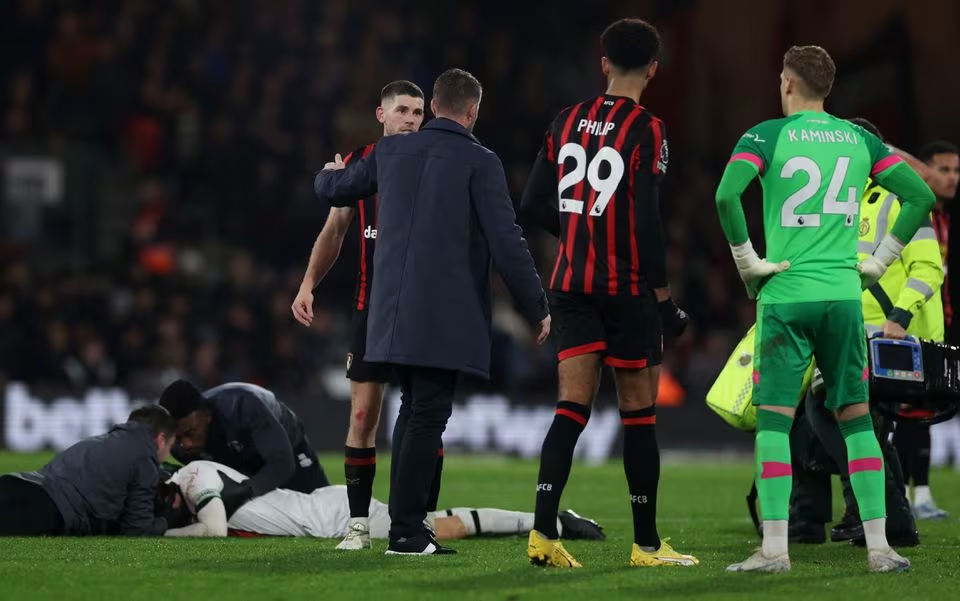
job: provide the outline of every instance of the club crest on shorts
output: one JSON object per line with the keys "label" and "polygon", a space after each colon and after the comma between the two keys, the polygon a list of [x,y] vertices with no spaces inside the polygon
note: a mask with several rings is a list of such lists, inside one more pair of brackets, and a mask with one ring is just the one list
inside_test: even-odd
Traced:
{"label": "club crest on shorts", "polygon": [[353,353],[348,353],[347,355],[346,366],[347,371],[351,368],[353,360]]}
{"label": "club crest on shorts", "polygon": [[871,228],[869,220],[867,218],[863,218],[859,226],[859,236],[862,237],[868,234]]}
{"label": "club crest on shorts", "polygon": [[750,365],[752,361],[752,354],[747,352],[743,352],[738,358],[738,364],[744,367]]}

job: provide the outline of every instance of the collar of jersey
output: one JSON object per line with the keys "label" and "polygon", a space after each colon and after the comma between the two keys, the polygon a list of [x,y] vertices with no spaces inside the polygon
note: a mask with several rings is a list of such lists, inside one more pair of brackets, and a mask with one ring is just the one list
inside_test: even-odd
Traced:
{"label": "collar of jersey", "polygon": [[604,98],[613,100],[618,99],[622,99],[638,105],[639,107],[639,104],[631,98],[626,96],[616,95],[605,93]]}

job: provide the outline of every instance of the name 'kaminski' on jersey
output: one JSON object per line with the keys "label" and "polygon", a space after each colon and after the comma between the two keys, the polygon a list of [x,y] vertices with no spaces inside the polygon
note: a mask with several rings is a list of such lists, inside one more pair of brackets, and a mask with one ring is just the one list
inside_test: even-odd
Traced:
{"label": "name 'kaminski' on jersey", "polygon": [[844,143],[858,145],[859,140],[852,131],[844,131],[839,129],[831,131],[812,130],[804,129],[787,129],[789,141],[794,142]]}

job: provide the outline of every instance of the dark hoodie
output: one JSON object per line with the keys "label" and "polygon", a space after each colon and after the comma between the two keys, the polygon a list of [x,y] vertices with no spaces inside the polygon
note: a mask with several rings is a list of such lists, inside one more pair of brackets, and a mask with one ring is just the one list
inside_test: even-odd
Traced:
{"label": "dark hoodie", "polygon": [[107,433],[82,440],[60,453],[39,471],[19,474],[20,478],[40,485],[53,501],[62,515],[65,529],[64,534],[70,536],[112,534],[126,536],[160,536],[166,531],[166,520],[154,517],[154,504],[159,478],[158,451],[149,427],[144,424],[129,422],[114,427]]}

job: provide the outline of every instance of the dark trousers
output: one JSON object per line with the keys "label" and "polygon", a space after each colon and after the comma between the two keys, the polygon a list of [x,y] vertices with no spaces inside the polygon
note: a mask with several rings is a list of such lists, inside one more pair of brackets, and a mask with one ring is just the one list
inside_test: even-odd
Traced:
{"label": "dark trousers", "polygon": [[[791,437],[792,449],[795,453],[794,439],[810,439],[814,444],[807,448],[807,457],[796,458],[794,462],[795,475],[791,507],[791,519],[798,522],[823,523],[830,521],[832,512],[829,473],[840,473],[847,513],[858,515],[858,508],[847,474],[846,445],[838,425],[832,414],[824,405],[825,397],[821,394],[807,396],[803,414],[797,418]],[[888,430],[882,420],[875,420],[885,471],[885,493],[888,532],[905,533],[915,531],[915,522],[904,492],[903,478],[897,454],[885,435]]]}
{"label": "dark trousers", "polygon": [[0,536],[47,536],[62,535],[64,531],[64,523],[61,513],[47,493],[38,485],[14,476],[0,476]]}
{"label": "dark trousers", "polygon": [[402,389],[401,405],[393,433],[389,504],[391,522],[390,539],[414,537],[422,532],[444,430],[451,413],[459,372],[451,370],[397,365],[395,370]]}
{"label": "dark trousers", "polygon": [[793,467],[793,484],[790,508],[790,523],[805,523],[822,525],[833,520],[832,511],[832,475],[840,472],[833,459],[812,429],[808,415],[813,401],[808,396],[806,403],[801,405],[796,415],[790,437],[791,456]]}
{"label": "dark trousers", "polygon": [[898,421],[893,438],[893,443],[898,453],[904,475],[905,485],[925,486],[929,484],[931,437],[929,424],[917,423],[908,420]]}
{"label": "dark trousers", "polygon": [[294,461],[296,465],[295,474],[280,488],[302,492],[308,494],[319,488],[329,486],[330,482],[314,450],[305,436],[303,441],[294,450]]}

